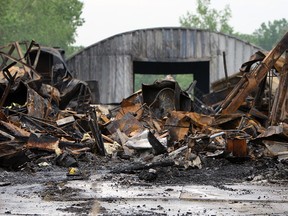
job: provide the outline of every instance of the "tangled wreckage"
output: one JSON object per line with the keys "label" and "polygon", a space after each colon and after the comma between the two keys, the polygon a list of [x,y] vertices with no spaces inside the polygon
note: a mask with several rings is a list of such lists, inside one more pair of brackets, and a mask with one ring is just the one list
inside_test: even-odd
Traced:
{"label": "tangled wreckage", "polygon": [[157,166],[178,166],[182,168],[201,168],[203,157],[226,158],[231,161],[255,160],[264,156],[275,157],[280,161],[288,159],[287,85],[288,81],[288,32],[274,49],[267,53],[258,52],[247,62],[243,64],[239,73],[213,84],[213,92],[200,98],[193,95],[194,82],[187,91],[182,90],[175,80],[159,80],[152,84],[142,84],[142,89],[123,100],[121,104],[112,108],[104,105],[91,104],[91,91],[86,83],[72,77],[65,63],[61,50],[52,48],[43,47],[34,42],[21,44],[16,42],[0,49],[1,61],[0,69],[1,102],[0,129],[1,138],[0,149],[0,166],[10,169],[18,169],[30,162],[44,165],[43,162],[66,167],[77,167],[77,159],[88,151],[100,156],[118,157],[132,161],[138,161],[137,165],[115,167],[114,172],[130,172],[134,170],[149,170],[152,176]]}

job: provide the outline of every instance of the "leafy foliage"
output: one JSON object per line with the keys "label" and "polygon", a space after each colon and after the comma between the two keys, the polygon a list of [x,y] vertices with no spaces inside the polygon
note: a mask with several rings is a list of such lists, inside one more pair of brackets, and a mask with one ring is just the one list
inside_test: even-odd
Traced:
{"label": "leafy foliage", "polygon": [[251,34],[243,34],[238,32],[234,32],[232,27],[228,23],[232,16],[230,8],[228,4],[223,10],[218,11],[215,9],[211,9],[210,6],[211,5],[210,0],[197,0],[197,5],[196,12],[194,13],[188,11],[185,16],[180,17],[180,23],[182,27],[190,27],[204,29],[208,29],[212,31],[216,31],[232,35],[256,45],[257,45],[267,50],[271,50],[276,44],[283,36],[288,29],[288,22],[285,18],[277,20],[271,21],[267,23],[262,23],[260,27]]}
{"label": "leafy foliage", "polygon": [[37,0],[24,0],[26,1],[12,0],[7,1],[3,0],[0,0],[1,7],[0,8],[0,45],[4,45],[13,41],[21,41],[25,40],[29,41],[34,40],[42,45],[51,46],[57,46],[67,50],[75,41],[76,31],[77,27],[82,25],[84,21],[81,17],[83,3],[78,0],[51,0],[47,1]]}
{"label": "leafy foliage", "polygon": [[184,16],[180,17],[180,23],[182,27],[190,27],[203,29],[207,29],[224,33],[231,34],[233,33],[233,28],[230,26],[228,22],[231,17],[231,10],[229,6],[228,5],[222,10],[218,11],[214,9],[209,8],[210,4],[210,0],[197,0],[197,5],[196,12],[194,15],[193,13],[188,11],[186,15],[187,16]]}
{"label": "leafy foliage", "polygon": [[251,34],[247,34],[235,33],[234,35],[240,38],[241,39],[249,42],[259,46],[260,47],[267,50],[271,50],[281,39],[288,30],[288,22],[285,18],[278,20],[270,21],[267,23],[262,23],[260,27],[257,29]]}
{"label": "leafy foliage", "polygon": [[269,50],[273,48],[280,40],[288,30],[288,24],[287,20],[283,18],[283,19],[278,20],[270,21],[266,24],[267,23],[262,23],[260,27],[254,31],[253,35],[255,38],[255,43],[261,47],[267,50]]}
{"label": "leafy foliage", "polygon": [[[167,74],[135,74],[134,89],[136,91],[142,88],[142,83],[147,84],[152,84],[157,80],[164,80]],[[193,74],[173,74],[172,76],[175,81],[177,81],[182,90],[183,90],[187,89],[194,79],[193,78]]]}

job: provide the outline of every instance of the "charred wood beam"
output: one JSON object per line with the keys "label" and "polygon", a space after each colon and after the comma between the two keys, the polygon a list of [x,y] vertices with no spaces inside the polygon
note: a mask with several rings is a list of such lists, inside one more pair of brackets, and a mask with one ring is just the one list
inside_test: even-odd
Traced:
{"label": "charred wood beam", "polygon": [[15,136],[13,136],[8,133],[4,131],[0,130],[0,134],[1,136],[0,140],[4,139],[7,138],[5,139],[15,140]]}
{"label": "charred wood beam", "polygon": [[273,104],[270,115],[269,122],[270,120],[270,125],[277,125],[281,119],[282,112],[286,113],[287,107],[283,107],[284,103],[285,105],[285,100],[287,100],[288,82],[288,50],[286,50],[285,55],[285,63],[282,69],[282,73],[280,73],[280,80],[279,85],[277,89]]}
{"label": "charred wood beam", "polygon": [[[35,69],[36,69],[36,65],[37,66],[40,55],[41,50],[40,49],[40,45],[36,43],[36,42],[32,40],[28,48],[27,49],[26,54],[25,52],[24,58],[25,58],[27,63],[33,67]],[[37,53],[35,59],[33,63],[33,66],[31,60],[29,56],[29,54],[32,49],[32,48],[36,47],[37,47]]]}
{"label": "charred wood beam", "polygon": [[[26,115],[23,113],[20,114],[28,121],[33,124],[39,129],[41,129],[48,133],[54,132],[54,133],[58,131],[58,132],[62,133],[67,136],[69,136],[69,134],[60,128],[54,125],[52,124],[54,123],[48,123],[46,119],[40,119],[32,116]],[[48,127],[50,128],[47,128]]]}
{"label": "charred wood beam", "polygon": [[0,157],[0,166],[3,167],[4,167],[9,170],[20,170],[23,166],[24,168],[25,164],[33,159],[34,155],[31,151],[23,149],[18,149],[20,150],[16,151],[12,154],[10,154],[6,156]]}
{"label": "charred wood beam", "polygon": [[167,152],[167,150],[158,140],[151,131],[149,131],[148,136],[148,140],[154,150],[155,154],[156,155],[163,154]]}
{"label": "charred wood beam", "polygon": [[6,141],[1,141],[0,144],[0,158],[5,157],[13,156],[15,154],[23,149],[23,147],[27,141],[28,140],[15,139],[17,140],[10,141],[12,140]]}
{"label": "charred wood beam", "polygon": [[264,79],[263,79],[259,85],[259,88],[256,94],[254,101],[254,105],[256,109],[259,109],[262,105],[263,99],[265,88],[267,76],[267,74]]}
{"label": "charred wood beam", "polygon": [[13,62],[3,69],[3,71],[2,71],[4,76],[7,80],[8,81],[8,85],[6,86],[2,96],[1,98],[0,105],[0,109],[2,108],[5,102],[10,91],[12,86],[14,83],[15,77],[17,76],[17,72],[12,76],[9,71],[9,68],[15,65],[16,63],[17,62]]}
{"label": "charred wood beam", "polygon": [[88,118],[88,123],[91,130],[93,136],[95,140],[94,144],[91,149],[93,153],[97,153],[97,151],[100,155],[105,156],[106,153],[105,152],[104,144],[101,132],[98,125],[97,119],[96,112],[95,108],[94,108],[90,110]]}
{"label": "charred wood beam", "polygon": [[250,93],[256,88],[273,66],[280,57],[285,50],[288,49],[288,31],[274,49],[272,49],[257,68],[251,72],[244,75],[242,78],[223,102],[220,106],[218,113],[228,114],[236,111],[241,105],[245,100]]}
{"label": "charred wood beam", "polygon": [[81,148],[90,147],[90,144],[86,143],[88,144],[82,143],[77,143],[71,142],[59,141],[59,148],[68,148],[66,147],[73,148]]}
{"label": "charred wood beam", "polygon": [[195,81],[191,82],[187,89],[184,91],[187,92],[190,96],[192,93],[192,92],[194,89],[197,83],[197,80],[193,80]]}
{"label": "charred wood beam", "polygon": [[[45,128],[38,124],[27,116],[24,116],[24,114],[20,120],[22,122],[26,124],[27,124],[28,127],[31,131],[31,128],[29,128],[29,124],[34,125],[32,126],[38,130],[43,131],[45,131],[47,134],[48,132]],[[28,125],[27,123],[28,121]]]}
{"label": "charred wood beam", "polygon": [[14,42],[14,45],[18,54],[19,58],[20,59],[25,63],[27,63],[25,59],[24,60],[24,56],[20,45],[18,42]]}
{"label": "charred wood beam", "polygon": [[[80,104],[82,108],[83,104],[84,106],[82,99],[81,101],[81,96],[83,92],[83,87],[85,86],[81,85],[80,88],[79,93],[77,99],[77,105],[75,110],[78,110],[79,106]],[[85,98],[86,92],[85,90],[84,96]]]}

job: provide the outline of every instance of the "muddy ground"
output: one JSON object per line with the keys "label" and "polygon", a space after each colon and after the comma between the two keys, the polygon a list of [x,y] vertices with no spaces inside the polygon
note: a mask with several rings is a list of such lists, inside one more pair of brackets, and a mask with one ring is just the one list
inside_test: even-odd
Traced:
{"label": "muddy ground", "polygon": [[[265,157],[254,160],[247,158],[244,160],[235,161],[235,159],[221,158],[201,157],[202,169],[190,168],[186,169],[183,167],[174,165],[172,166],[167,165],[166,167],[161,166],[152,168],[157,172],[150,178],[144,175],[149,174],[148,169],[133,170],[122,172],[130,174],[134,179],[136,176],[139,182],[148,182],[151,184],[162,184],[171,185],[175,184],[179,185],[184,184],[191,184],[214,185],[232,183],[240,183],[246,181],[259,181],[261,180],[273,183],[281,182],[282,183],[288,182],[288,159],[280,162],[276,159],[278,158]],[[91,174],[98,172],[104,172],[108,174],[102,178],[107,178],[111,179],[115,178],[119,175],[119,170],[125,170],[124,167],[138,167],[137,165],[142,163],[133,162],[117,158],[103,157],[92,155],[91,153],[87,153],[79,158],[78,157],[80,176],[63,176],[69,180],[73,180],[73,178],[87,180]],[[51,180],[58,180],[53,178],[53,172],[66,172],[68,175],[68,168],[58,166],[53,163],[46,167],[40,167],[36,164],[32,162],[17,171],[13,171],[1,168],[0,169],[1,182],[9,182],[12,184],[22,184],[31,183],[31,179],[35,183],[44,183]],[[43,174],[42,178],[38,174],[36,179],[34,177],[38,172]],[[50,175],[49,179],[45,178]]]}
{"label": "muddy ground", "polygon": [[[97,208],[97,213],[91,213],[96,204],[91,200],[79,195],[83,189],[81,186],[77,187],[68,187],[67,184],[76,180],[85,183],[91,181],[91,177],[98,173],[97,182],[114,182],[117,187],[125,187],[128,192],[130,187],[135,186],[139,187],[140,192],[147,187],[169,187],[160,193],[165,197],[165,193],[174,192],[172,188],[187,185],[203,185],[212,186],[225,191],[234,190],[225,185],[259,182],[257,183],[278,185],[284,187],[288,186],[288,165],[287,161],[278,162],[276,158],[267,157],[254,160],[248,159],[240,161],[223,158],[213,158],[201,157],[203,165],[202,169],[187,169],[177,166],[155,167],[152,173],[147,170],[134,170],[124,173],[115,172],[120,170],[124,167],[134,167],[138,163],[118,158],[103,157],[95,156],[90,153],[87,153],[78,158],[80,175],[68,175],[68,168],[56,166],[52,164],[46,167],[40,167],[34,163],[30,163],[18,171],[0,170],[0,183],[1,196],[9,195],[9,187],[18,187],[19,191],[22,186],[39,185],[29,193],[29,190],[20,195],[29,199],[30,195],[36,196],[45,201],[79,201],[68,206],[56,209],[64,215],[126,215],[133,215],[134,213],[138,215],[172,215],[176,212],[170,214],[166,214],[162,206],[162,212],[160,206],[154,212],[152,207],[147,212],[146,210],[129,212],[131,209],[124,213],[117,211],[110,211],[104,206]],[[8,208],[1,212],[8,215],[19,214]],[[116,200],[105,198],[105,202],[116,204]],[[178,215],[190,215],[189,211]],[[21,202],[18,207],[21,209]],[[241,189],[242,193],[245,189]]]}

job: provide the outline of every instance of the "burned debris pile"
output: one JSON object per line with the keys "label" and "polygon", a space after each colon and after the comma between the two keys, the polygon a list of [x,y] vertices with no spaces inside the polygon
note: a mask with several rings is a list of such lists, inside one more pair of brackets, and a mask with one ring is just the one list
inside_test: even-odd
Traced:
{"label": "burned debris pile", "polygon": [[286,105],[287,96],[286,79],[288,60],[288,32],[275,48],[268,53],[258,52],[247,62],[242,65],[241,70],[236,76],[229,77],[217,84],[218,90],[199,98],[192,94],[193,90],[185,91],[181,90],[177,82],[169,80],[156,81],[153,85],[142,85],[142,90],[123,100],[117,112],[112,116],[116,116],[115,120],[102,124],[108,124],[106,128],[112,136],[114,140],[122,146],[123,152],[119,155],[128,158],[137,155],[138,165],[116,168],[114,172],[129,172],[141,169],[148,169],[159,166],[177,166],[184,169],[193,168],[201,168],[203,164],[203,158],[225,158],[232,162],[242,162],[248,160],[255,160],[265,157],[277,158],[279,162],[287,160],[287,130]]}
{"label": "burned debris pile", "polygon": [[[87,118],[87,113],[91,100],[91,93],[86,83],[73,78],[66,66],[63,56],[63,51],[48,47],[41,47],[33,41],[30,44],[26,43],[12,43],[0,49],[1,62],[0,89],[1,100],[0,129],[1,138],[0,149],[0,166],[16,169],[22,166],[27,162],[40,157],[51,157],[49,153],[53,153],[57,156],[57,160],[60,165],[64,161],[69,161],[70,165],[77,162],[70,155],[79,153],[91,148],[90,144],[81,141],[83,138],[84,130],[81,125],[83,118]],[[89,118],[94,118],[88,115]]]}
{"label": "burned debris pile", "polygon": [[[175,80],[160,80],[148,85],[142,83],[142,89],[125,99],[116,107],[91,104],[91,93],[86,83],[72,77],[59,50],[40,46],[33,41],[30,45],[14,43],[2,48],[0,54],[2,59],[0,83],[1,89],[0,142],[0,166],[16,169],[31,161],[41,162],[52,161],[61,166],[77,167],[77,157],[90,151],[98,157],[105,156],[133,162],[129,165],[113,167],[113,173],[127,173],[142,170],[148,170],[148,178],[155,178],[155,167],[175,166],[183,169],[194,168],[201,169],[203,158],[225,158],[232,162],[255,160],[264,157],[271,157],[284,161],[288,159],[288,132],[287,111],[288,32],[275,48],[268,53],[257,52],[248,62],[243,64],[241,70],[237,75],[215,83],[213,92],[200,98],[193,95],[193,83],[188,91],[183,91]],[[286,50],[285,57],[282,55]]]}

